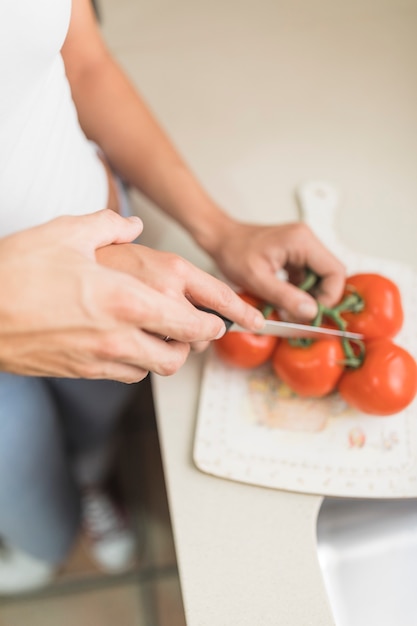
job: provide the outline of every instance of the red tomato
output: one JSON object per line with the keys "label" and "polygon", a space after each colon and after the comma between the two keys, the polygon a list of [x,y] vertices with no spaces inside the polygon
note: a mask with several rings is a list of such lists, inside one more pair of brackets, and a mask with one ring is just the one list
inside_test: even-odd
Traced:
{"label": "red tomato", "polygon": [[[217,354],[228,364],[233,366],[247,369],[256,367],[266,362],[270,359],[278,341],[277,337],[266,335],[259,335],[251,333],[231,332],[227,332],[225,335],[212,343]],[[263,308],[262,303],[259,299],[244,293],[240,294],[240,297],[250,304],[261,310]],[[278,319],[276,313],[274,312],[267,316],[268,319]]]}
{"label": "red tomato", "polygon": [[303,397],[323,397],[334,390],[343,371],[345,355],[340,340],[336,338],[326,338],[314,341],[309,346],[294,346],[287,340],[280,342],[273,355],[272,362],[273,368],[277,376],[296,393]]}
{"label": "red tomato", "polygon": [[407,407],[414,398],[417,392],[417,366],[413,357],[405,350],[387,339],[377,339],[366,343],[366,351],[363,364],[358,369],[347,369],[339,381],[338,390],[343,399],[350,405],[365,413],[375,415],[384,416],[397,413]]}
{"label": "red tomato", "polygon": [[390,279],[377,274],[366,273],[350,276],[346,281],[345,297],[355,290],[364,301],[364,310],[357,312],[342,312],[341,316],[347,322],[349,331],[361,333],[367,338],[372,339],[381,337],[388,338],[394,337],[402,327],[404,316],[399,289]]}

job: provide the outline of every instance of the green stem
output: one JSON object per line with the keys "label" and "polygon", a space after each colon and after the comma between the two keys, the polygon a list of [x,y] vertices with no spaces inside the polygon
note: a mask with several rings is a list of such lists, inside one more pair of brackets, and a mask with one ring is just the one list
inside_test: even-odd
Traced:
{"label": "green stem", "polygon": [[[299,289],[303,291],[308,292],[316,285],[319,280],[319,277],[314,271],[307,267],[305,271],[305,276],[302,282],[298,286]],[[291,345],[295,347],[308,347],[313,343],[314,339],[302,338],[290,338],[288,340]],[[322,319],[322,311],[321,306],[319,302],[317,302],[318,312],[315,319],[313,320],[312,325],[316,326],[320,326]]]}
{"label": "green stem", "polygon": [[317,326],[317,327],[321,325],[323,320],[323,316],[325,313],[326,309],[327,308],[318,301],[317,302],[317,307],[318,311],[316,316],[312,322],[312,326]]}
{"label": "green stem", "polygon": [[[345,355],[344,365],[353,369],[356,369],[362,365],[365,355],[365,347],[364,343],[360,340],[350,340],[345,337],[342,340],[342,344]],[[352,346],[352,343],[356,344],[359,348],[359,353],[357,356],[355,353]]]}
{"label": "green stem", "polygon": [[[311,338],[292,338],[288,340],[292,346],[297,347],[307,347],[311,345],[315,340]],[[324,307],[320,302],[317,302],[318,311],[316,316],[310,325],[318,327],[322,324]]]}
{"label": "green stem", "polygon": [[267,318],[275,311],[275,307],[269,304],[267,304],[262,307],[261,312],[265,319],[269,319]]}
{"label": "green stem", "polygon": [[[363,342],[359,340],[350,340],[344,336],[342,339],[342,344],[345,356],[344,365],[351,368],[355,369],[362,365],[365,355],[365,347]],[[323,315],[327,317],[333,321],[339,330],[344,331],[346,330],[347,324],[340,315],[340,311],[348,310],[342,306],[345,301],[344,301],[339,305],[332,308],[325,307],[321,305],[323,311]],[[353,343],[359,346],[359,354],[356,355],[352,345]],[[355,300],[356,304],[358,301],[356,298]],[[349,295],[346,300],[351,297]]]}
{"label": "green stem", "polygon": [[298,287],[299,289],[307,292],[311,290],[317,283],[319,279],[319,277],[314,271],[309,268],[306,268],[306,274],[302,282]]}
{"label": "green stem", "polygon": [[356,313],[362,311],[365,305],[363,298],[355,291],[349,294],[343,299],[341,303],[332,309],[334,311],[338,313],[347,311]]}
{"label": "green stem", "polygon": [[[349,289],[350,293],[347,294],[340,304],[332,308],[326,307],[317,300],[318,311],[316,316],[312,323],[313,326],[321,326],[324,316],[333,321],[337,328],[342,331],[346,330],[347,324],[343,319],[340,314],[347,311],[355,313],[362,311],[365,305],[363,298],[353,289]],[[363,342],[359,340],[353,340],[343,337],[342,344],[345,357],[343,364],[348,367],[355,369],[361,366],[365,357],[365,346]],[[319,280],[319,276],[309,268],[306,268],[306,274],[303,281],[298,287],[305,292],[309,292],[316,285]],[[291,345],[295,347],[307,347],[313,343],[314,339],[298,338],[293,338],[288,340]],[[359,354],[355,354],[353,344],[359,347]]]}

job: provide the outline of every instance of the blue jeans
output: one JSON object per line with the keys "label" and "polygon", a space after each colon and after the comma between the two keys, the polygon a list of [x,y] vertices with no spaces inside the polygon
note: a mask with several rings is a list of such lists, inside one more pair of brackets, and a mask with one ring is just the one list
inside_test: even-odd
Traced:
{"label": "blue jeans", "polygon": [[23,377],[0,372],[0,537],[10,544],[33,556],[52,564],[57,564],[65,558],[71,548],[79,528],[79,488],[72,471],[72,458],[78,454],[84,454],[109,441],[113,434],[118,418],[133,394],[135,386],[112,381]]}

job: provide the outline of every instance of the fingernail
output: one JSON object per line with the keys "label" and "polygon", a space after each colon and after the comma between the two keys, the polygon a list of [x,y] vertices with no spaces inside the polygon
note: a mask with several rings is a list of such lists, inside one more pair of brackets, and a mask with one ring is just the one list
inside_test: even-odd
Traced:
{"label": "fingernail", "polygon": [[226,332],[226,327],[223,323],[222,327],[219,332],[215,337],[214,339],[216,340],[221,338]]}
{"label": "fingernail", "polygon": [[297,311],[300,316],[308,319],[312,319],[316,316],[318,311],[317,304],[312,300],[307,300],[301,302],[298,307]]}
{"label": "fingernail", "polygon": [[142,223],[142,222],[141,218],[135,215],[131,216],[129,216],[128,219],[129,221],[134,222]]}
{"label": "fingernail", "polygon": [[290,317],[287,311],[283,309],[278,309],[277,313],[280,320],[283,321],[287,322],[290,321]]}
{"label": "fingernail", "polygon": [[261,329],[265,326],[265,319],[262,313],[261,313],[254,315],[253,323],[255,328],[260,330]]}

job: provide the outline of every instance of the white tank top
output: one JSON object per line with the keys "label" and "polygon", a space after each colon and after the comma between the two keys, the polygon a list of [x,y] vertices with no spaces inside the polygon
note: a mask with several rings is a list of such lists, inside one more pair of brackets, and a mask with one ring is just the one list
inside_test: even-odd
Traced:
{"label": "white tank top", "polygon": [[68,214],[76,215],[90,213],[106,207],[108,196],[108,183],[106,173],[93,144],[87,140],[79,125],[60,51],[68,30],[71,11],[71,0],[0,0],[0,236],[47,221],[59,215]]}

